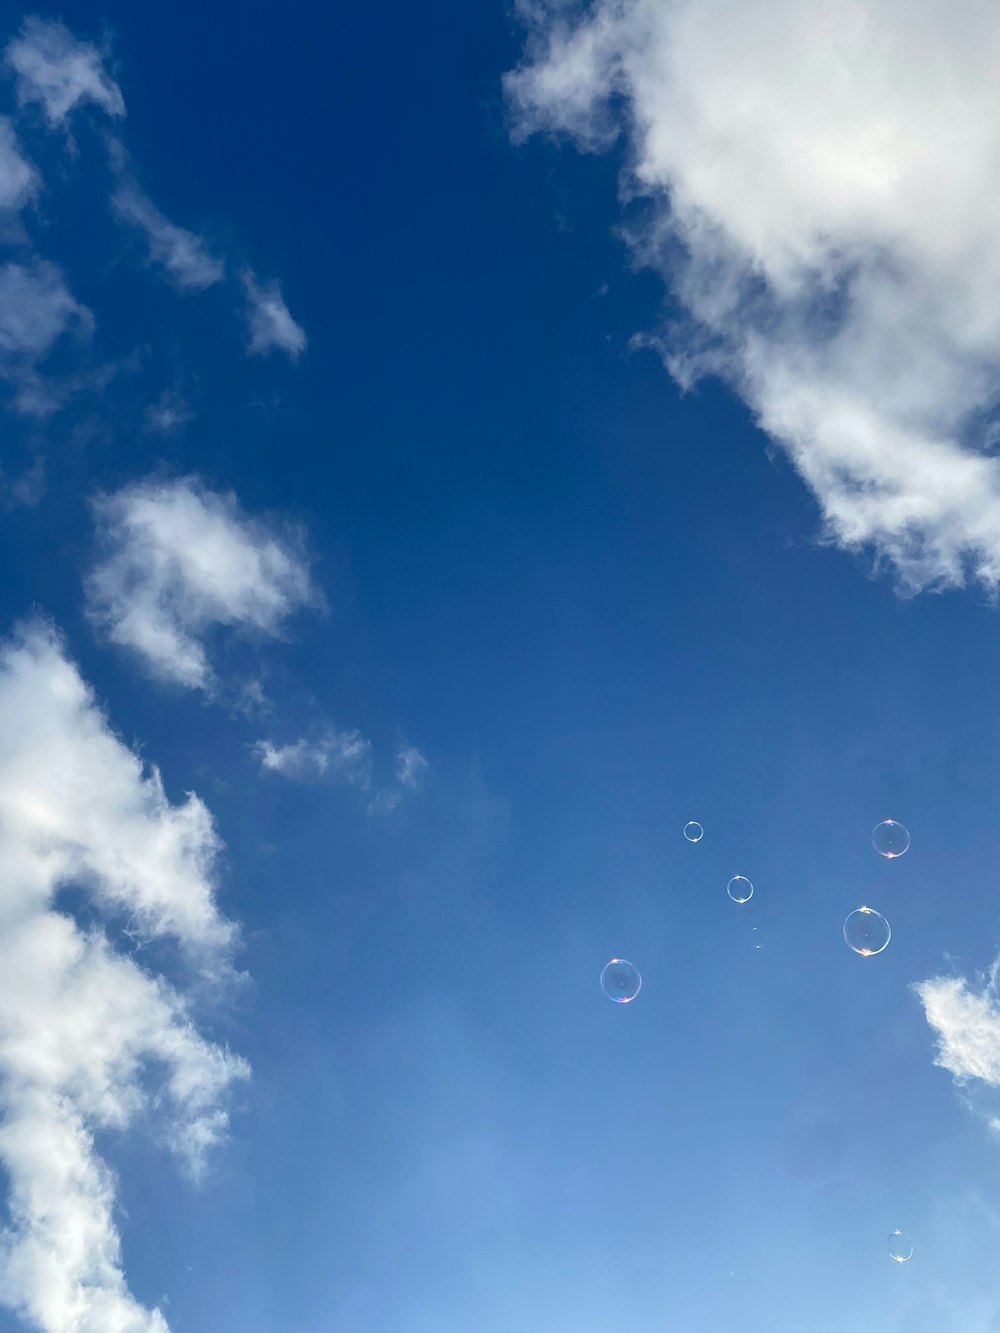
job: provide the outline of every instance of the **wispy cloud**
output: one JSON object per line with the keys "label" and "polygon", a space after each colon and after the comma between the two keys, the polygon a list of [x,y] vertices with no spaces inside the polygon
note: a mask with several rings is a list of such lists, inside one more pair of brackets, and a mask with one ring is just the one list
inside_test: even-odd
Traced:
{"label": "wispy cloud", "polygon": [[307,780],[328,777],[341,778],[362,786],[369,785],[371,769],[371,744],[356,731],[342,732],[328,731],[315,740],[302,739],[285,745],[277,745],[265,740],[258,741],[253,748],[262,771],[300,780]]}
{"label": "wispy cloud", "polygon": [[189,422],[194,418],[194,413],[182,394],[177,390],[166,390],[156,401],[148,406],[145,413],[146,424],[150,429],[165,433],[172,431]]}
{"label": "wispy cloud", "polygon": [[370,812],[391,812],[397,809],[404,798],[418,790],[423,784],[430,767],[428,761],[416,747],[406,744],[400,744],[394,754],[393,780],[378,791],[368,807]]}
{"label": "wispy cloud", "polygon": [[[356,730],[340,732],[328,729],[314,739],[302,738],[294,742],[282,745],[262,739],[250,747],[263,772],[299,781],[341,780],[367,791],[371,791],[374,779],[374,746]],[[368,805],[369,813],[394,811],[405,797],[419,789],[429,769],[429,763],[415,746],[399,745],[394,755],[392,780],[377,788]]]}
{"label": "wispy cloud", "polygon": [[33,363],[44,358],[63,334],[71,330],[89,332],[94,324],[90,313],[73,298],[62,272],[54,264],[35,260],[32,264],[7,263],[0,268],[0,354],[10,358],[24,358]]}
{"label": "wispy cloud", "polygon": [[1000,121],[990,113],[1000,52],[1000,10],[986,0],[964,0],[950,22],[939,7],[866,0],[817,12],[790,0],[601,0],[583,11],[556,0],[525,0],[520,9],[530,37],[527,60],[507,80],[516,133],[557,132],[596,152],[623,138],[629,152],[622,193],[648,205],[628,226],[636,255],[662,272],[685,314],[647,340],[685,388],[706,372],[722,376],[741,393],[764,430],[781,443],[818,499],[830,539],[894,566],[902,590],[957,585],[972,577],[992,591],[1000,587],[1000,461],[988,454],[990,421],[1000,398],[1000,252],[996,244],[996,201],[1000,187]]}
{"label": "wispy cloud", "polygon": [[395,773],[397,781],[404,787],[415,789],[419,786],[421,781],[429,766],[428,762],[421,752],[415,747],[403,744],[397,749],[395,757]]}
{"label": "wispy cloud", "polygon": [[161,267],[172,284],[180,290],[196,292],[204,290],[223,279],[225,264],[210,253],[204,241],[194,233],[178,226],[167,219],[135,184],[123,184],[112,197],[112,210],[124,222],[140,230],[145,235],[151,263]]}
{"label": "wispy cloud", "polygon": [[[126,114],[121,90],[109,70],[110,48],[79,39],[62,23],[33,17],[26,20],[2,53],[6,69],[14,75],[19,111],[15,117],[0,116],[0,239],[18,244],[19,252],[0,272],[0,377],[15,386],[7,404],[20,414],[49,415],[84,394],[93,398],[124,360],[120,355],[101,359],[99,338],[93,356],[74,366],[63,356],[58,372],[40,364],[64,330],[94,331],[95,319],[71,295],[87,259],[77,254],[67,279],[61,266],[35,252],[32,231],[38,219],[30,205],[43,194],[47,215],[60,208],[59,184],[66,180],[65,146],[74,114],[89,104],[116,120]],[[289,312],[279,281],[260,281],[249,268],[231,273],[226,257],[196,231],[179,225],[139,185],[123,134],[104,123],[94,131],[97,153],[105,155],[107,171],[100,171],[97,207],[136,234],[142,243],[125,248],[181,293],[199,293],[225,281],[234,315],[246,325],[245,353],[256,356],[280,351],[296,361],[308,344],[305,333]],[[50,172],[44,150],[55,132],[59,169]],[[101,279],[93,275],[90,300],[100,316]],[[153,413],[148,422],[161,430],[177,420],[176,416]],[[32,151],[41,168],[24,154],[19,132],[31,131]],[[94,162],[94,156],[75,155],[75,163]],[[148,341],[155,344],[157,330],[149,328]]]}
{"label": "wispy cloud", "polygon": [[91,313],[74,298],[60,269],[53,264],[38,259],[26,264],[11,262],[0,266],[0,375],[14,390],[13,405],[22,413],[44,415],[52,409],[57,397],[57,386],[47,386],[39,373],[40,366],[64,336],[89,337],[95,325]]}
{"label": "wispy cloud", "polygon": [[251,272],[243,274],[243,284],[247,302],[247,316],[250,334],[250,352],[256,354],[265,354],[275,350],[285,351],[294,361],[307,346],[306,334],[292,317],[286,305],[278,281],[261,284]]}
{"label": "wispy cloud", "polygon": [[0,117],[0,210],[14,211],[23,207],[37,195],[41,183],[37,170],[22,153],[12,122],[8,117]]}
{"label": "wispy cloud", "polygon": [[93,502],[103,557],[86,580],[88,615],[111,641],[133,652],[152,675],[184,687],[209,690],[215,681],[203,639],[219,626],[242,626],[271,637],[279,636],[287,619],[298,609],[321,606],[322,598],[311,582],[302,532],[291,526],[281,528],[245,514],[232,494],[218,493],[191,477],[171,481],[143,480]]}
{"label": "wispy cloud", "polygon": [[167,1333],[164,1318],[131,1297],[122,1270],[113,1174],[96,1150],[94,1133],[123,1132],[143,1123],[176,1154],[193,1178],[203,1173],[207,1153],[227,1132],[224,1096],[232,1081],[247,1076],[247,1065],[197,1032],[190,999],[162,976],[139,968],[136,955],[117,952],[102,924],[83,927],[56,904],[62,887],[82,889],[108,926],[122,915],[147,938],[173,939],[201,970],[221,980],[228,976],[235,928],[220,915],[214,900],[213,867],[219,844],[209,813],[195,795],[174,806],[166,798],[160,776],[118,741],[52,629],[35,622],[0,648],[0,721],[5,737],[0,762],[0,1159],[8,1184],[9,1225],[0,1237],[0,1301],[44,1333],[115,1329]]}
{"label": "wispy cloud", "polygon": [[60,22],[31,17],[25,20],[19,36],[10,42],[6,49],[6,60],[15,73],[18,101],[21,106],[39,104],[51,126],[62,126],[73,110],[85,103],[96,104],[112,117],[125,116],[125,104],[119,87],[106,70],[102,53],[95,45],[79,40]]}

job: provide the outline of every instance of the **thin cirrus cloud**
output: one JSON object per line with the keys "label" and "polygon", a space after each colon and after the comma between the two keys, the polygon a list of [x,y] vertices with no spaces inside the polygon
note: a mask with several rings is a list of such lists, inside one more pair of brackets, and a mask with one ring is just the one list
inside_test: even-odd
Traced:
{"label": "thin cirrus cloud", "polygon": [[20,34],[7,45],[6,60],[15,74],[18,100],[20,106],[39,105],[51,127],[63,126],[72,112],[85,103],[97,104],[107,115],[117,118],[125,115],[125,105],[121,90],[105,69],[103,55],[95,45],[78,40],[61,22],[30,17],[24,21]]}
{"label": "thin cirrus cloud", "polygon": [[636,255],[662,272],[684,314],[646,341],[656,346],[683,387],[705,374],[719,374],[740,392],[763,430],[780,442],[819,502],[828,539],[892,568],[904,593],[977,581],[993,592],[1000,586],[1000,463],[990,452],[995,434],[990,421],[1000,395],[1000,123],[993,111],[1000,50],[1000,10],[988,0],[914,4],[901,0],[858,0],[819,12],[789,0],[601,0],[581,11],[556,0],[525,0],[520,9],[529,33],[527,59],[506,80],[517,138],[539,131],[567,135],[592,152],[622,141],[628,153],[623,192],[647,202],[643,220],[629,224]]}
{"label": "thin cirrus cloud", "polygon": [[398,746],[395,757],[395,774],[397,782],[403,787],[415,789],[419,786],[429,766],[425,757],[415,746],[405,745]]}
{"label": "thin cirrus cloud", "polygon": [[0,267],[0,356],[18,358],[34,364],[48,355],[59,338],[66,332],[89,333],[93,326],[92,316],[71,294],[64,275],[58,267],[45,261],[37,260],[29,264],[8,263]]}
{"label": "thin cirrus cloud", "polygon": [[[4,62],[14,81],[20,120],[31,124],[33,108],[39,108],[43,124],[50,130],[69,132],[73,119],[88,107],[117,122],[126,115],[122,91],[108,68],[108,51],[75,36],[63,23],[34,17],[25,20],[18,34],[5,46]],[[118,132],[104,129],[102,140],[115,184],[108,203],[115,222],[142,237],[146,263],[179,292],[200,293],[226,279],[226,258],[213,252],[202,236],[170,219],[137,184],[128,167],[128,152]],[[307,345],[306,335],[289,311],[278,281],[260,282],[249,269],[242,275],[243,312],[249,331],[247,352],[254,355],[279,351],[296,361]],[[0,116],[0,214],[9,214],[5,227],[19,226],[28,240],[24,225],[15,216],[41,193],[43,181],[37,167],[24,156],[17,139],[17,121]],[[13,405],[23,411],[49,410],[92,381],[88,376],[63,376],[64,383],[47,392],[36,370],[32,376],[34,391],[15,395]],[[46,198],[48,210],[58,205]]]}
{"label": "thin cirrus cloud", "polygon": [[394,780],[377,791],[369,806],[369,813],[390,813],[397,809],[402,801],[422,787],[430,767],[426,758],[415,746],[400,743],[395,752],[393,770]]}
{"label": "thin cirrus cloud", "polygon": [[91,312],[74,298],[61,269],[46,261],[35,259],[27,263],[10,262],[0,266],[0,375],[11,388],[14,407],[23,414],[45,416],[57,406],[65,386],[48,381],[41,368],[58,343],[68,338],[86,342],[93,332],[94,320]]}
{"label": "thin cirrus cloud", "polygon": [[20,210],[37,196],[40,185],[40,178],[37,170],[22,152],[13,124],[9,117],[0,117],[0,211],[9,213]]}
{"label": "thin cirrus cloud", "polygon": [[[369,792],[373,784],[373,745],[356,730],[341,732],[329,729],[316,739],[303,738],[281,746],[265,739],[254,743],[252,750],[263,774],[271,774],[298,781],[343,780]],[[428,761],[415,746],[403,744],[397,747],[394,758],[393,781],[377,789],[369,805],[369,812],[394,810],[406,794],[414,792],[420,787],[429,768]]]}
{"label": "thin cirrus cloud", "polygon": [[369,786],[371,773],[371,744],[355,730],[340,732],[330,730],[314,740],[303,739],[280,746],[265,740],[256,742],[252,749],[264,773],[270,773],[293,779],[306,780],[328,777],[340,778],[364,787]]}
{"label": "thin cirrus cloud", "polygon": [[277,281],[262,284],[251,272],[245,272],[242,279],[246,302],[246,314],[249,331],[249,349],[252,354],[265,354],[277,350],[284,351],[293,361],[305,350],[307,343],[306,335],[290,314]]}
{"label": "thin cirrus cloud", "polygon": [[117,217],[143,234],[151,263],[161,268],[170,283],[181,291],[200,292],[220,281],[226,272],[224,262],[211,254],[205,243],[198,235],[173,223],[162,214],[142,191],[133,184],[123,184],[112,197],[112,209]]}
{"label": "thin cirrus cloud", "polygon": [[[0,647],[0,722],[6,739],[0,758],[0,865],[4,886],[0,910],[0,1160],[8,1188],[8,1221],[0,1237],[0,1303],[43,1333],[81,1333],[105,1329],[166,1333],[166,1320],[131,1296],[123,1272],[114,1175],[95,1144],[143,1126],[174,1153],[193,1180],[204,1174],[209,1151],[227,1135],[226,1093],[234,1082],[248,1076],[246,1063],[205,1038],[194,1025],[192,998],[163,976],[139,966],[136,954],[115,947],[107,929],[123,916],[147,939],[172,940],[193,965],[217,985],[233,979],[230,959],[236,931],[215,906],[214,867],[220,844],[209,813],[194,794],[176,806],[167,799],[160,777],[116,738],[51,626],[33,621]],[[64,887],[83,892],[102,922],[83,927],[58,899]]]}
{"label": "thin cirrus cloud", "polygon": [[287,619],[298,610],[322,608],[323,599],[312,583],[301,531],[291,526],[281,528],[245,514],[233,494],[212,491],[194,477],[171,480],[144,479],[95,500],[94,511],[102,555],[86,580],[87,615],[114,644],[130,651],[153,677],[187,688],[210,691],[216,684],[204,640],[219,627],[243,627],[271,637],[280,637]]}

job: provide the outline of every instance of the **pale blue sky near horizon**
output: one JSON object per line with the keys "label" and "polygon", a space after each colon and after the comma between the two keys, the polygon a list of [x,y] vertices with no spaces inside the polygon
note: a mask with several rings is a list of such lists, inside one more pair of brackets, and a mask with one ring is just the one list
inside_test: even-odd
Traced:
{"label": "pale blue sky near horizon", "polygon": [[[45,204],[27,226],[98,317],[93,358],[120,366],[106,386],[44,418],[6,412],[3,477],[45,475],[32,504],[8,502],[2,525],[4,638],[33,611],[52,617],[117,735],[160,768],[169,800],[197,791],[222,837],[218,903],[243,932],[235,963],[249,978],[205,1011],[203,1028],[253,1067],[229,1098],[230,1134],[195,1187],[142,1128],[98,1131],[95,1145],[116,1173],[124,1271],[131,1294],[180,1333],[586,1333],[626,1327],[656,1333],[988,1333],[1000,1326],[1000,1139],[935,1060],[935,1038],[912,986],[933,977],[984,975],[1000,947],[998,612],[981,586],[901,597],[890,570],[824,539],[816,500],[737,395],[712,378],[683,395],[656,355],[629,342],[662,317],[662,281],[632,264],[619,232],[622,148],[588,156],[540,137],[512,145],[500,79],[522,59],[523,31],[503,5],[252,6],[175,4],[165,11],[74,0],[35,12],[112,51],[134,170],[165,215],[211,236],[232,262],[275,277],[309,344],[302,357],[247,357],[223,288],[189,299],[129,267],[108,217],[102,127],[85,112],[67,142],[30,126],[21,133],[47,183]],[[266,714],[150,679],[87,621],[82,581],[94,558],[92,497],[144,478],[194,475],[256,515],[299,523],[328,610],[295,616],[276,642],[219,639],[217,660],[235,678],[258,674],[271,703]],[[329,725],[371,740],[372,783],[285,780],[254,759],[262,733],[287,741]],[[844,945],[843,918],[864,902],[886,914],[894,935],[884,955],[862,960]],[[611,956],[632,960],[644,980],[634,1004],[609,1004],[598,981]],[[167,389],[185,400],[192,417],[167,434],[143,426],[143,411]],[[402,744],[426,758],[422,781],[379,808]],[[906,823],[913,846],[895,862],[875,855],[871,828],[886,817]],[[897,1226],[914,1240],[912,1261],[893,1264],[885,1242]],[[744,906],[725,894],[736,873],[756,886]],[[0,1333],[37,1327],[0,1308]],[[706,829],[697,845],[681,834],[690,818]]]}

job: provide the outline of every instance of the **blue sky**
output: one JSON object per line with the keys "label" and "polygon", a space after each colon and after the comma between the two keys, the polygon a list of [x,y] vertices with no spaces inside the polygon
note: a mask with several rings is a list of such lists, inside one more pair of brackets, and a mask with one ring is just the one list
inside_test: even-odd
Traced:
{"label": "blue sky", "polygon": [[[1000,730],[995,707],[1000,524],[994,426],[997,392],[996,129],[988,115],[1000,22],[988,6],[870,0],[822,17],[782,2],[371,6],[359,10],[173,5],[168,16],[112,1],[9,16],[0,97],[0,502],[3,506],[0,804],[0,1333],[445,1333],[652,1331],[998,1333],[1000,1007],[991,975],[1000,942],[995,873]],[[851,954],[840,927],[862,902],[886,913],[894,939],[877,959]],[[598,976],[616,954],[643,973],[635,1004],[609,1004]],[[907,823],[913,847],[894,863],[875,855],[870,829],[887,816]],[[913,1261],[894,1265],[885,1238],[897,1227],[913,1238]],[[724,892],[735,873],[756,885],[743,907]]]}

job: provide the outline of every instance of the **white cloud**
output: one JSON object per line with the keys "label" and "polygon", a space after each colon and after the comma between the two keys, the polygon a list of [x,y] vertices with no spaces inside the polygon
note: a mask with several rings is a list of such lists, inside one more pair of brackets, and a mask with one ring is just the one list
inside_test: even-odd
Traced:
{"label": "white cloud", "polygon": [[583,13],[558,0],[526,0],[521,10],[530,31],[528,59],[507,81],[518,136],[538,130],[568,133],[589,151],[603,149],[623,134],[629,151],[624,193],[652,202],[630,236],[639,258],[660,268],[687,315],[652,340],[683,386],[705,373],[721,374],[742,393],[764,430],[782,443],[819,501],[830,538],[893,565],[903,590],[960,584],[971,576],[993,590],[1000,586],[1000,462],[985,452],[1000,390],[1000,121],[994,113],[996,70],[1000,61],[1000,10],[988,0],[853,0],[820,12],[791,0],[599,0]]}
{"label": "white cloud", "polygon": [[120,117],[125,114],[124,102],[119,87],[105,69],[101,52],[93,45],[79,40],[61,23],[32,17],[25,20],[20,35],[9,43],[6,50],[6,60],[15,72],[19,105],[40,104],[49,123],[54,126],[61,125],[77,106],[89,102],[98,105],[110,116]]}
{"label": "white cloud", "polygon": [[22,154],[11,121],[6,117],[0,117],[0,210],[11,211],[18,210],[37,195],[39,187],[39,178],[37,170]]}
{"label": "white cloud", "polygon": [[261,284],[251,272],[243,274],[243,284],[247,300],[247,315],[250,332],[250,352],[257,354],[264,354],[274,350],[282,350],[295,360],[307,346],[306,334],[292,317],[284,301],[279,283]]}
{"label": "white cloud", "polygon": [[154,430],[167,433],[193,420],[194,414],[181,393],[176,390],[166,390],[158,400],[147,407],[145,417],[147,425]]}
{"label": "white cloud", "polygon": [[202,238],[169,221],[134,184],[124,184],[112,196],[112,208],[120,219],[143,232],[149,248],[150,261],[163,268],[169,280],[180,290],[201,291],[221,280],[225,271],[224,263],[210,254]]}
{"label": "white cloud", "polygon": [[213,627],[243,625],[267,635],[279,637],[285,620],[299,608],[321,606],[321,597],[312,586],[300,531],[288,527],[284,531],[243,514],[234,495],[215,493],[190,477],[173,481],[143,480],[95,501],[94,508],[104,555],[86,582],[88,615],[114,643],[133,651],[153,676],[190,688],[210,689],[214,682],[203,639]]}
{"label": "white cloud", "polygon": [[289,778],[302,780],[325,777],[341,777],[365,787],[370,782],[371,746],[356,730],[344,732],[329,731],[315,741],[304,739],[282,746],[263,740],[255,743],[254,752],[260,762],[262,771],[274,773]]}
{"label": "white cloud", "polygon": [[417,748],[406,744],[402,744],[397,747],[394,758],[394,782],[382,787],[376,794],[369,806],[370,814],[378,811],[389,813],[397,809],[407,794],[416,791],[422,784],[429,768],[429,763]]}
{"label": "white cloud", "polygon": [[395,772],[397,780],[402,786],[413,789],[419,786],[423,776],[429,767],[428,762],[417,748],[409,745],[402,745],[396,750],[395,763]]}
{"label": "white cloud", "polygon": [[245,1063],[204,1038],[194,1026],[191,1001],[163,977],[139,968],[135,956],[116,952],[100,924],[84,928],[57,906],[56,895],[67,886],[83,891],[107,922],[125,913],[147,938],[171,936],[206,974],[225,980],[234,931],[214,903],[213,866],[219,845],[209,813],[194,794],[175,806],[166,798],[160,777],[115,737],[51,628],[35,622],[0,649],[0,895],[0,1161],[8,1186],[9,1224],[0,1235],[0,1302],[43,1333],[167,1333],[163,1316],[133,1299],[123,1274],[113,1174],[96,1150],[94,1136],[148,1124],[196,1178],[204,1169],[206,1152],[227,1133],[224,1092],[248,1072]]}
{"label": "white cloud", "polygon": [[914,989],[923,1006],[928,1023],[937,1034],[938,1048],[935,1063],[947,1070],[959,1081],[975,1080],[993,1088],[1000,1088],[1000,1008],[990,987],[980,992],[973,991],[964,979],[938,977],[916,985]]}
{"label": "white cloud", "polygon": [[89,337],[95,324],[91,313],[74,298],[60,269],[53,264],[37,259],[25,264],[11,262],[0,266],[0,375],[13,389],[13,406],[22,414],[45,416],[56,408],[72,381],[51,383],[37,369],[64,336]]}
{"label": "white cloud", "polygon": [[91,314],[74,299],[60,270],[52,263],[36,260],[30,264],[8,263],[0,267],[0,356],[37,362],[47,356],[62,335],[71,330],[90,332],[93,323]]}

